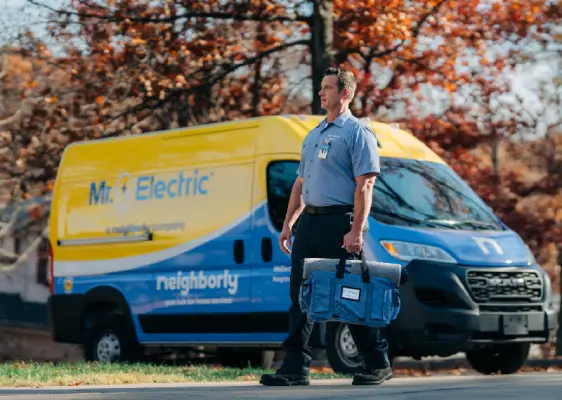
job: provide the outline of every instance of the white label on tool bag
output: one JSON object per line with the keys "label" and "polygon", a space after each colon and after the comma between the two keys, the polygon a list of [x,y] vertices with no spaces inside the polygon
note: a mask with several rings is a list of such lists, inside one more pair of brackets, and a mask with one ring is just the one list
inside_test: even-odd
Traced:
{"label": "white label on tool bag", "polygon": [[343,299],[347,299],[357,301],[360,299],[360,293],[361,293],[360,289],[351,288],[347,287],[343,287],[342,290],[341,298]]}

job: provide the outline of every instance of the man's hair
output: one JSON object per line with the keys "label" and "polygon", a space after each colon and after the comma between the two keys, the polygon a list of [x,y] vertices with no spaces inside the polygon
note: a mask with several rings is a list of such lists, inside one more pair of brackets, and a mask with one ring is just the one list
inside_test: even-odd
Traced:
{"label": "man's hair", "polygon": [[355,92],[357,83],[356,78],[351,71],[339,68],[331,67],[325,70],[324,75],[325,76],[333,75],[337,76],[338,84],[338,91],[341,92],[344,88],[349,90],[349,100],[353,99]]}

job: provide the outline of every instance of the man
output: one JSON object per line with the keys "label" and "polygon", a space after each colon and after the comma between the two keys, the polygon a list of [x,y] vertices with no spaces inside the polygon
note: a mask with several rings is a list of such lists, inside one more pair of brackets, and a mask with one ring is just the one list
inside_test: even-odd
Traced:
{"label": "man", "polygon": [[[348,259],[358,259],[363,245],[364,232],[372,201],[372,192],[376,176],[380,171],[377,141],[372,131],[359,123],[358,119],[351,114],[349,106],[356,89],[356,80],[351,72],[335,68],[329,68],[325,72],[320,93],[322,107],[328,112],[326,118],[308,134],[303,143],[300,163],[289,201],[285,222],[279,238],[279,245],[286,254],[291,254],[292,266],[290,285],[291,306],[289,311],[290,317],[290,332],[283,345],[286,354],[282,367],[274,374],[264,374],[259,382],[269,386],[308,385],[311,351],[308,343],[313,326],[299,307],[299,292],[302,275],[302,259],[315,257],[339,259],[343,256]],[[392,373],[387,356],[387,342],[380,339],[379,329],[349,324],[349,329],[365,361],[365,370],[354,377],[353,384],[379,384],[392,377]],[[292,227],[302,212],[291,251],[289,250]]]}

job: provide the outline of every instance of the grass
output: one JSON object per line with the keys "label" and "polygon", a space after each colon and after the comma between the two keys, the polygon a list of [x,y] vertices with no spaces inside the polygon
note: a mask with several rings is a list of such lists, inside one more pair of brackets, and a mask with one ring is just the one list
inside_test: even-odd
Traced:
{"label": "grass", "polygon": [[[222,382],[227,381],[253,381],[258,382],[261,373],[274,371],[252,368],[243,369],[196,366],[172,366],[148,364],[128,364],[130,365],[91,363],[82,362],[76,363],[40,363],[13,362],[0,364],[0,387],[25,387],[34,388],[58,386],[109,385],[156,383]],[[311,374],[311,379],[325,378],[340,378],[345,376],[335,374],[330,370],[324,371],[320,370]]]}
{"label": "grass", "polygon": [[[275,371],[256,368],[227,368],[208,366],[174,366],[158,364],[107,364],[82,362],[72,363],[54,363],[26,362],[14,362],[0,363],[0,387],[12,387],[43,388],[57,386],[113,385],[136,384],[167,383],[219,382],[246,381],[258,383],[261,374]],[[435,375],[463,375],[474,372],[463,368],[455,368],[440,370],[434,370],[423,368],[414,369],[394,368],[394,376],[424,377]],[[349,378],[351,377],[335,373],[329,368],[314,368],[311,372],[311,379],[324,379]],[[524,366],[520,372],[562,372],[562,366],[540,367]]]}

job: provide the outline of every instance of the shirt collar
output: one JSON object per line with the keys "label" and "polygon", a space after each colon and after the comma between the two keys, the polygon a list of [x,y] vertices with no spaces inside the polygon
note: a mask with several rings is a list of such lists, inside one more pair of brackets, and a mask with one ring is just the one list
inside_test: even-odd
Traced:
{"label": "shirt collar", "polygon": [[[351,117],[351,112],[349,109],[337,116],[335,120],[331,122],[341,128],[348,118]],[[321,130],[325,129],[328,125],[327,120],[325,117],[320,126]]]}

